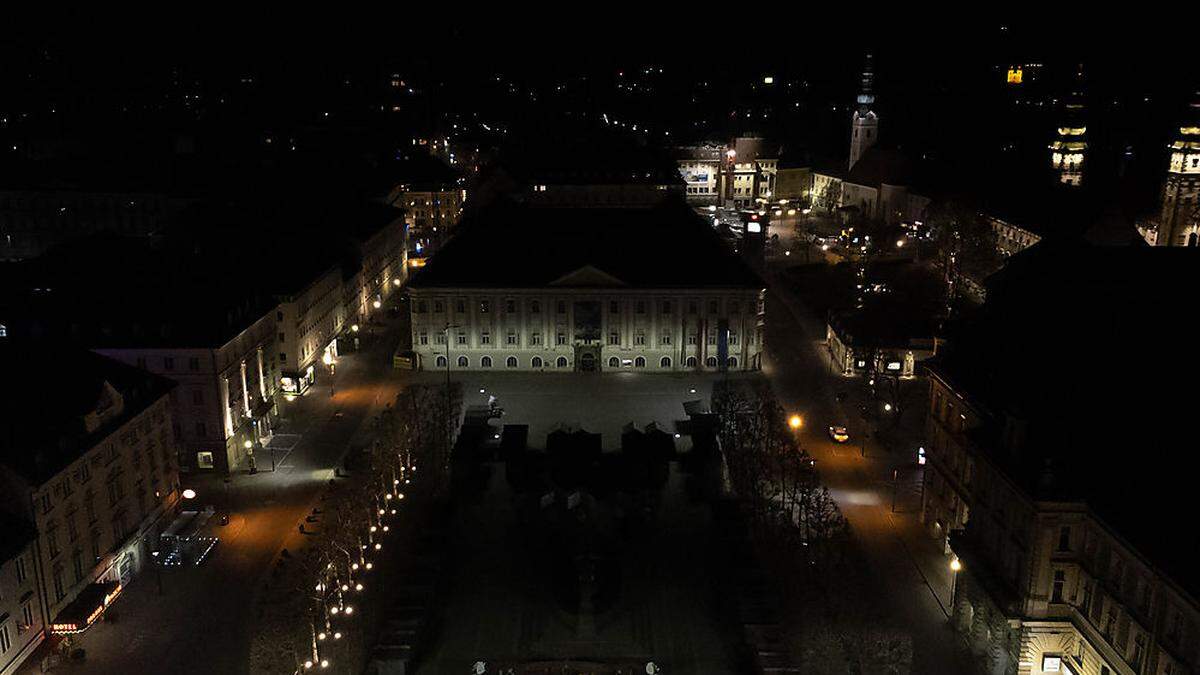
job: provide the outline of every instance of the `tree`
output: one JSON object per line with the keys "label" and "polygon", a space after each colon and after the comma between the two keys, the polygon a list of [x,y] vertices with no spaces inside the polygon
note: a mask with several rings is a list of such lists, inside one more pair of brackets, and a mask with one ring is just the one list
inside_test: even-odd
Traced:
{"label": "tree", "polygon": [[953,305],[961,290],[961,281],[964,275],[979,281],[998,269],[1001,263],[995,232],[981,212],[967,201],[951,199],[936,203],[930,208],[927,221],[937,249],[937,255],[947,286],[947,305]]}

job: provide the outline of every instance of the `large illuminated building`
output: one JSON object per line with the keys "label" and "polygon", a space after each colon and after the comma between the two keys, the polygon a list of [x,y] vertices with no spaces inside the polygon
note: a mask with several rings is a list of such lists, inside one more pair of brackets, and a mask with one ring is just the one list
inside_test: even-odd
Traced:
{"label": "large illuminated building", "polygon": [[928,367],[930,381],[921,516],[931,535],[945,541],[953,574],[951,623],[981,660],[981,671],[1011,675],[1176,675],[1200,669],[1200,584],[1196,584],[1200,547],[1194,527],[1174,522],[1194,510],[1194,481],[1189,471],[1177,471],[1179,451],[1194,439],[1195,394],[1174,394],[1175,372],[1117,356],[1144,338],[1147,325],[1161,344],[1186,344],[1195,330],[1186,309],[1200,269],[1200,250],[1098,245],[1058,237],[1014,254],[1004,268],[988,279],[987,301],[971,323],[960,326]]}
{"label": "large illuminated building", "polygon": [[[29,621],[34,612],[43,612],[48,633],[71,634],[87,629],[137,573],[152,565],[148,543],[156,541],[163,518],[181,498],[170,398],[175,382],[81,349],[20,342],[0,347],[0,368],[5,374],[6,387],[13,392],[0,425],[0,509],[27,522],[37,532],[33,548],[2,568],[23,582],[36,575],[36,583],[24,583],[15,598],[20,605],[17,614],[0,614],[0,630],[9,630],[6,648],[16,640],[26,641],[25,632],[41,630],[41,620]],[[6,590],[9,580],[0,581],[0,590]]]}
{"label": "large illuminated building", "polygon": [[775,197],[780,151],[779,146],[757,136],[738,136],[728,143],[711,142],[697,145],[675,147],[672,151],[685,184],[684,190],[688,203],[699,206],[730,204],[741,209],[771,201]]}
{"label": "large illuminated building", "polygon": [[1200,91],[1189,104],[1187,117],[1169,147],[1170,156],[1167,176],[1162,192],[1162,202],[1153,244],[1165,246],[1200,246]]}
{"label": "large illuminated building", "polygon": [[421,369],[558,372],[711,372],[758,369],[761,365],[763,284],[720,240],[714,230],[678,197],[657,205],[637,208],[544,207],[504,200],[465,220],[458,235],[415,276],[409,289],[413,348]]}
{"label": "large illuminated building", "polygon": [[1084,175],[1084,165],[1088,145],[1086,135],[1087,129],[1084,100],[1082,89],[1082,71],[1077,74],[1072,92],[1065,98],[1059,125],[1056,129],[1054,140],[1050,143],[1051,165],[1061,183],[1070,186],[1078,186],[1082,184]]}

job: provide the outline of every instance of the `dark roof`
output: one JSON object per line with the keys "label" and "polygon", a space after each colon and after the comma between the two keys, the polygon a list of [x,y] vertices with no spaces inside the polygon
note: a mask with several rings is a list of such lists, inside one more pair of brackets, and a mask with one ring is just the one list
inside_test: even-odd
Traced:
{"label": "dark roof", "polygon": [[530,207],[505,200],[464,221],[457,236],[422,269],[410,284],[415,287],[541,288],[589,266],[614,279],[611,283],[636,288],[760,288],[762,283],[741,259],[729,252],[711,227],[682,201],[670,200],[655,207],[602,209]]}
{"label": "dark roof", "polygon": [[899,186],[909,186],[912,182],[914,173],[912,163],[899,151],[878,147],[870,147],[850,169],[845,179],[849,182],[861,185],[877,186],[884,184]]}
{"label": "dark roof", "polygon": [[238,203],[201,202],[188,209],[161,236],[146,238],[101,234],[66,242],[40,257],[5,267],[5,286],[0,291],[0,314],[10,322],[10,331],[32,337],[55,335],[96,347],[166,346],[200,348],[221,346],[277,306],[280,297],[298,293],[332,266],[341,265],[344,275],[358,270],[357,245],[382,228],[401,219],[403,211],[381,204],[355,201],[333,205],[307,201],[293,206]]}
{"label": "dark roof", "polygon": [[[56,344],[5,341],[0,347],[0,372],[4,373],[7,398],[4,415],[0,421],[0,461],[35,485],[50,479],[102,439],[169,393],[176,383],[166,379],[85,350]],[[107,383],[120,394],[124,402],[123,410],[91,431],[85,427],[84,416],[96,410]]]}
{"label": "dark roof", "polygon": [[[1200,286],[1200,249],[1094,246],[1081,239],[1048,239],[1012,257],[1006,266],[988,280],[988,299],[979,314],[963,322],[951,336],[951,348],[936,358],[933,369],[993,416],[977,436],[994,461],[1032,496],[1054,500],[1083,500],[1140,551],[1200,598],[1200,534],[1193,528],[1166,527],[1163,514],[1191,513],[1198,458],[1182,449],[1195,447],[1195,417],[1200,397],[1192,380],[1195,292]],[[1020,431],[1017,441],[1002,442],[1005,427]]]}
{"label": "dark roof", "polygon": [[36,530],[33,524],[24,519],[15,516],[0,512],[0,531],[4,532],[4,536],[0,538],[0,566],[13,558],[36,539]]}

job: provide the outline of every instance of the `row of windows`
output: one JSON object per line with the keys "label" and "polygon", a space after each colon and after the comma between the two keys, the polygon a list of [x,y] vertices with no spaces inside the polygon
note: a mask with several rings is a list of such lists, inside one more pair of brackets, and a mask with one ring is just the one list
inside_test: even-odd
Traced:
{"label": "row of windows", "polygon": [[[658,302],[658,307],[661,314],[672,314],[674,303],[668,299]],[[518,300],[507,298],[504,302],[504,312],[510,314],[517,313]],[[429,302],[425,300],[417,300],[414,304],[414,313],[422,314],[429,312]],[[633,302],[635,314],[647,314],[648,302],[643,299]],[[454,311],[461,314],[466,312],[467,301],[461,298],[454,301]],[[566,315],[569,306],[566,301],[558,300],[555,304],[555,313]],[[478,301],[478,309],[480,313],[490,313],[492,308],[491,300]],[[717,314],[720,310],[720,300],[709,300],[707,306],[709,314]],[[741,303],[736,300],[730,300],[728,305],[729,313],[735,315],[741,312]],[[609,302],[609,314],[621,314],[621,301],[613,300]],[[541,312],[541,302],[537,300],[530,300],[528,306],[529,313],[536,314]],[[691,299],[687,304],[687,313],[694,315],[699,313],[699,302]],[[432,300],[433,313],[440,314],[445,312],[445,306],[442,300]]]}
{"label": "row of windows", "polygon": [[[531,359],[530,364],[532,368],[550,367],[550,361],[536,356]],[[508,356],[505,361],[506,368],[517,368],[521,365],[517,356]],[[479,363],[480,368],[493,368],[493,360],[491,356],[482,356]],[[608,366],[612,368],[618,368],[624,365],[621,358],[615,356],[608,358]],[[647,363],[644,357],[639,356],[631,361],[634,368],[645,368]],[[458,368],[465,368],[470,366],[470,359],[466,356],[458,356],[457,361]],[[556,359],[554,367],[565,368],[569,366],[568,358],[560,356]],[[673,363],[672,358],[663,356],[660,360],[659,368],[671,368]],[[440,355],[436,357],[435,364],[437,368],[445,368],[447,364],[446,356]],[[705,361],[705,367],[716,368],[719,362],[717,358],[710,356]],[[699,363],[697,357],[688,357],[685,362],[687,367],[697,367]],[[728,367],[738,367],[738,357],[728,357],[727,361]]]}
{"label": "row of windows", "polygon": [[[520,346],[520,338],[518,334],[510,331],[506,336],[505,345]],[[615,346],[621,344],[619,332],[610,332],[608,338],[607,344]],[[492,344],[490,332],[483,330],[480,334],[479,344],[484,345]],[[532,346],[542,345],[541,333],[531,333],[528,344]],[[429,345],[429,334],[423,331],[418,333],[416,342],[420,345]],[[634,335],[633,344],[641,346],[646,344],[646,336],[642,331]],[[557,333],[555,337],[555,344],[560,346],[569,343],[566,333]],[[672,345],[672,337],[670,333],[662,333],[659,339],[659,345]],[[717,345],[717,331],[708,331],[707,340],[708,345]],[[457,345],[468,345],[468,338],[466,333],[457,333],[456,340]],[[736,331],[729,331],[727,341],[731,345],[738,345],[738,337]],[[444,345],[446,338],[445,333],[435,333],[435,344]],[[698,345],[698,335],[690,333],[687,337],[687,345]],[[753,336],[751,336],[748,343],[753,344]]]}

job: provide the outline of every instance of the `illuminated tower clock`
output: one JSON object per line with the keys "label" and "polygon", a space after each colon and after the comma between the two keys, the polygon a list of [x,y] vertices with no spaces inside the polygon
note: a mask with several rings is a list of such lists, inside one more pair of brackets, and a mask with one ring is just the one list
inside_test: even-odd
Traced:
{"label": "illuminated tower clock", "polygon": [[873,109],[875,99],[873,91],[873,55],[867,54],[864,70],[862,74],[860,92],[856,99],[858,106],[852,117],[852,132],[848,167],[852,169],[865,152],[876,143],[878,135],[878,118]]}
{"label": "illuminated tower clock", "polygon": [[1188,109],[1187,116],[1173,141],[1168,147],[1170,155],[1167,179],[1164,185],[1157,243],[1164,246],[1200,246],[1200,92],[1196,92]]}

